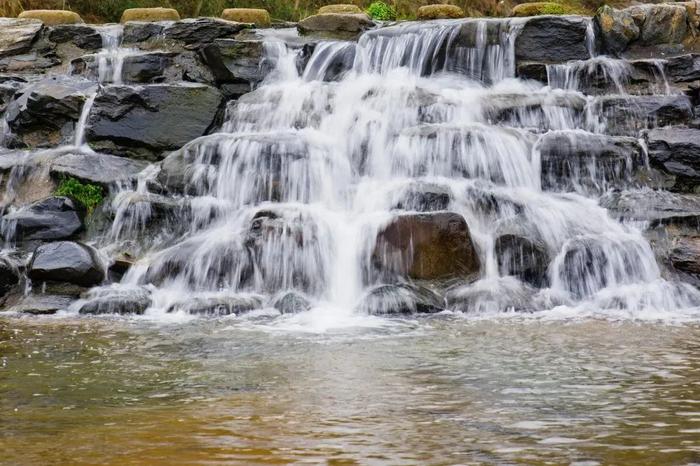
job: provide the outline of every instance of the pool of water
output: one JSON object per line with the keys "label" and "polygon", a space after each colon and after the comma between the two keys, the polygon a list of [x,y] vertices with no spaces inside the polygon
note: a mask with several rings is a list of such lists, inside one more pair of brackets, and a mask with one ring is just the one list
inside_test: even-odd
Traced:
{"label": "pool of water", "polygon": [[140,320],[0,317],[0,463],[7,464],[360,464],[473,464],[680,465],[700,463],[700,324],[598,320],[468,319],[444,315],[422,320],[374,321],[372,325],[311,333],[280,328],[265,320],[212,319],[162,324]]}

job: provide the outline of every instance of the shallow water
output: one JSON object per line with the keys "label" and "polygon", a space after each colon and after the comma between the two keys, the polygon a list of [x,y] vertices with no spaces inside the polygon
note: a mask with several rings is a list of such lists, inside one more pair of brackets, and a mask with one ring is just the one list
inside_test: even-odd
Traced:
{"label": "shallow water", "polygon": [[314,333],[288,331],[267,318],[202,320],[168,324],[119,319],[27,318],[0,317],[0,463],[7,464],[351,464],[594,464],[676,465],[700,463],[700,325],[603,320],[467,319],[450,314],[420,320],[375,320],[371,326]]}

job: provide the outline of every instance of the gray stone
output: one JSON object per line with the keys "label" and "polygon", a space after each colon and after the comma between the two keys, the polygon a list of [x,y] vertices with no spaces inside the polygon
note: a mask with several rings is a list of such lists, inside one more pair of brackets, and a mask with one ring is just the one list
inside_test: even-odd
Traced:
{"label": "gray stone", "polygon": [[374,27],[375,25],[368,15],[363,13],[359,14],[319,14],[308,17],[298,22],[297,27],[300,33],[304,35],[313,35],[318,37],[336,39],[351,39],[355,38],[365,31]]}
{"label": "gray stone", "polygon": [[0,18],[0,57],[15,55],[27,52],[43,27],[41,21],[29,19]]}
{"label": "gray stone", "polygon": [[76,178],[84,182],[98,184],[107,189],[122,181],[134,181],[139,173],[147,166],[146,162],[105,154],[83,154],[77,153],[62,155],[53,160],[50,165],[50,173],[55,177],[67,176]]}
{"label": "gray stone", "polygon": [[38,240],[49,241],[73,238],[84,229],[85,209],[70,198],[57,196],[53,196],[34,203],[2,217],[2,227],[3,235],[6,241],[27,241]]}
{"label": "gray stone", "polygon": [[445,309],[445,304],[443,299],[433,291],[427,288],[404,284],[397,284],[395,285],[379,285],[369,290],[362,299],[359,308],[361,311],[371,315],[399,315],[422,314],[430,314],[440,312]]}
{"label": "gray stone", "polygon": [[650,163],[671,174],[676,177],[675,190],[684,191],[695,191],[700,185],[700,129],[669,127],[667,128],[658,128],[648,131],[645,136],[648,148]]}
{"label": "gray stone", "polygon": [[97,252],[91,247],[81,243],[66,241],[60,241],[41,245],[35,250],[28,268],[28,277],[36,282],[50,281],[71,283],[82,286],[93,286],[102,282],[105,277],[105,271],[97,256]]}
{"label": "gray stone", "polygon": [[559,63],[571,60],[584,60],[590,57],[590,53],[586,45],[586,34],[588,19],[583,17],[569,16],[541,16],[526,19],[520,31],[515,40],[515,53],[516,61],[534,61],[548,63]]}

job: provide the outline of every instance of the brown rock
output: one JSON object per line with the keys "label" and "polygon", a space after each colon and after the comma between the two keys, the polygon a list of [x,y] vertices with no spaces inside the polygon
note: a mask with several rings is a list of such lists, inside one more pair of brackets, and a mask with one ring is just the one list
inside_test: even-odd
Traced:
{"label": "brown rock", "polygon": [[417,12],[417,19],[420,20],[449,19],[460,18],[464,17],[464,11],[459,7],[455,5],[443,4],[436,4],[434,5],[428,5],[420,7]]}

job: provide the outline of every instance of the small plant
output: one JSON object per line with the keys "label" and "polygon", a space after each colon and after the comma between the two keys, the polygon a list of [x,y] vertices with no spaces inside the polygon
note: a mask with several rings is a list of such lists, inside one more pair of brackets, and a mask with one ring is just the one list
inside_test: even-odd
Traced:
{"label": "small plant", "polygon": [[368,7],[366,11],[368,15],[372,18],[376,20],[383,21],[391,21],[396,20],[397,16],[396,12],[393,7],[381,1],[375,1]]}
{"label": "small plant", "polygon": [[54,194],[58,196],[66,196],[82,204],[86,209],[89,215],[93,210],[102,203],[104,197],[102,187],[93,184],[83,183],[73,177],[62,178]]}

